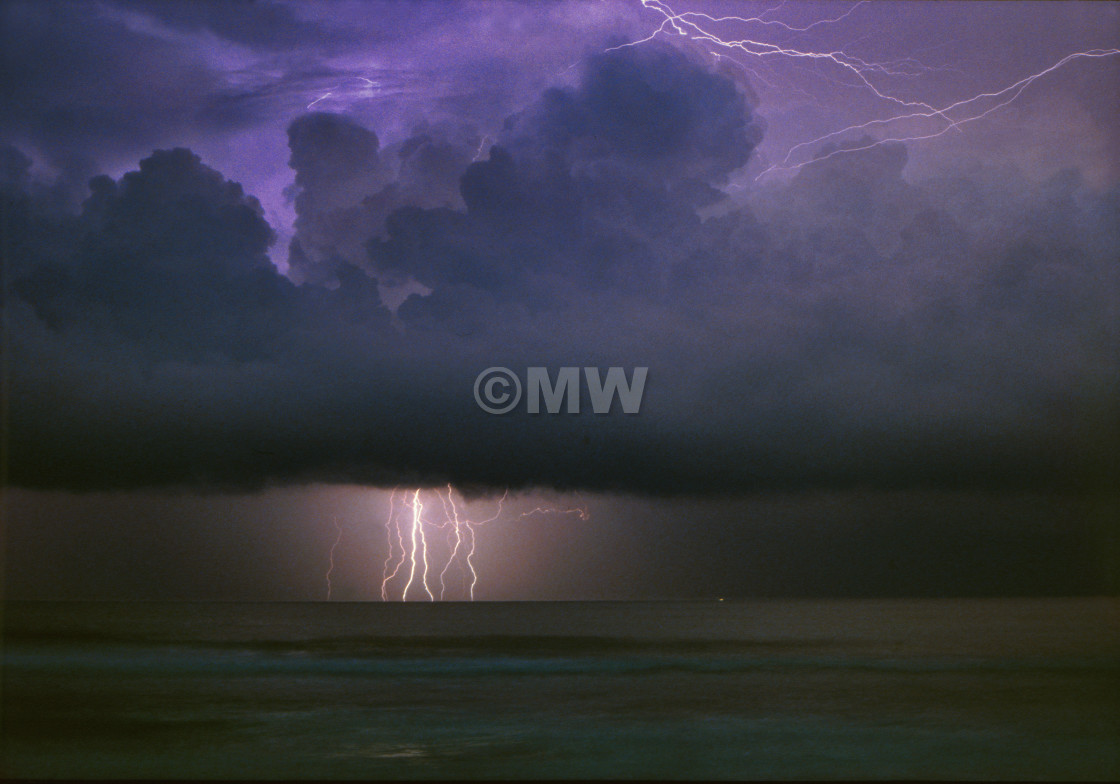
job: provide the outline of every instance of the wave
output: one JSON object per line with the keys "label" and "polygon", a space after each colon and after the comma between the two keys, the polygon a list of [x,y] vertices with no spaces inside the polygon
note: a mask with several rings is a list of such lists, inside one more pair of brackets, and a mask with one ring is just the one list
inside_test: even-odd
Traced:
{"label": "wave", "polygon": [[219,642],[206,645],[132,643],[94,644],[87,636],[80,645],[71,640],[64,644],[32,644],[7,642],[1,659],[6,670],[92,669],[144,673],[184,672],[221,675],[293,674],[315,676],[426,677],[542,676],[557,675],[632,675],[662,673],[742,673],[760,671],[871,671],[917,673],[951,672],[1120,671],[1120,658],[1094,656],[993,658],[961,657],[873,656],[836,651],[810,653],[806,644],[678,641],[673,643],[604,638],[509,638],[493,636],[478,638],[370,638],[244,643]]}

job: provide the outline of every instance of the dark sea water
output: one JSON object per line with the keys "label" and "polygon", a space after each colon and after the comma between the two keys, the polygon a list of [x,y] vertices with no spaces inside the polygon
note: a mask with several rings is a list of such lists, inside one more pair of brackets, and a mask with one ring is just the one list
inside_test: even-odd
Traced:
{"label": "dark sea water", "polygon": [[6,603],[3,608],[2,775],[17,777],[273,778],[594,777],[632,778],[1120,778],[1120,601],[1072,600],[792,601],[603,603],[353,604],[198,604]]}

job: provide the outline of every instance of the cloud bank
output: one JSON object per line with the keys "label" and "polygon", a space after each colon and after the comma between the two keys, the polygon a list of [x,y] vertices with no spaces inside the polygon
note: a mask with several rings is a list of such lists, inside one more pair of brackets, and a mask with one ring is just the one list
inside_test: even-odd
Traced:
{"label": "cloud bank", "polygon": [[[1116,312],[1120,250],[1120,189],[1090,187],[1074,168],[1036,188],[1011,167],[909,181],[907,147],[895,143],[820,159],[786,181],[730,186],[763,138],[765,124],[751,94],[727,75],[667,45],[653,43],[588,55],[573,86],[550,88],[504,120],[496,139],[439,118],[388,145],[357,118],[326,112],[305,113],[287,126],[296,220],[286,278],[268,260],[276,235],[257,200],[186,148],[161,149],[119,178],[94,177],[78,210],[65,180],[36,181],[29,158],[13,146],[0,151],[5,238],[9,480],[31,488],[116,489],[162,486],[244,488],[315,481],[423,485],[450,482],[476,489],[534,486],[647,494],[730,493],[814,487],[1077,488],[1104,486],[1116,477],[1120,356]],[[491,366],[649,366],[645,398],[639,415],[486,415],[470,392],[477,372]],[[173,26],[226,23],[200,12],[167,20]],[[412,293],[392,310],[390,291]]]}

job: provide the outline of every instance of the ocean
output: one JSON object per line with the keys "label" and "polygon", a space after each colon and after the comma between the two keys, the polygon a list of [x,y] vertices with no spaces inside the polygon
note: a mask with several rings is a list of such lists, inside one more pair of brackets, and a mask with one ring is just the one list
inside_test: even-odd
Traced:
{"label": "ocean", "polygon": [[129,778],[787,778],[1120,779],[1120,599],[960,600],[906,600],[488,603],[4,603],[2,657],[2,767],[4,777]]}

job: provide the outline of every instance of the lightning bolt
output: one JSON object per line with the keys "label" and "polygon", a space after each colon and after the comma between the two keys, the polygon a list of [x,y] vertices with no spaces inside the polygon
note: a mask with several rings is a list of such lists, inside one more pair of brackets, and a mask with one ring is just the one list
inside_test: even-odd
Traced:
{"label": "lightning bolt", "polygon": [[306,108],[308,110],[312,109],[315,105],[326,99],[330,97],[334,94],[333,91],[338,88],[336,87],[327,92],[323,95],[309,103]]}
{"label": "lightning bolt", "polygon": [[536,514],[558,514],[562,515],[571,514],[577,514],[581,520],[585,521],[589,519],[589,515],[588,510],[584,507],[575,507],[567,509],[558,509],[550,507],[538,507],[531,510],[521,513],[519,517],[527,517]]}
{"label": "lightning bolt", "polygon": [[329,567],[326,573],[325,577],[327,589],[327,593],[326,597],[328,601],[331,599],[332,587],[331,576],[335,567],[334,556],[335,551],[339,544],[342,538],[342,529],[338,522],[336,516],[332,521],[337,531],[337,536],[330,550],[329,559]]}
{"label": "lightning bolt", "polygon": [[[576,515],[584,522],[590,518],[587,506],[564,507],[539,506],[511,517],[504,512],[509,493],[508,489],[498,498],[491,516],[476,519],[467,517],[465,503],[450,483],[445,488],[431,491],[437,500],[425,500],[424,488],[414,488],[402,494],[403,502],[397,503],[399,488],[394,488],[389,497],[389,513],[384,523],[388,553],[382,567],[381,600],[390,601],[393,593],[391,584],[408,562],[407,578],[398,600],[408,601],[410,592],[415,595],[414,584],[422,587],[430,602],[437,599],[429,578],[439,569],[439,600],[445,600],[453,587],[448,584],[448,575],[454,565],[458,565],[465,583],[464,594],[472,601],[480,577],[474,559],[477,551],[479,528],[499,520],[504,516],[517,519],[538,515]],[[446,530],[445,547],[429,541],[428,528]],[[407,538],[403,532],[406,527],[408,531]],[[331,567],[333,571],[333,547]]]}
{"label": "lightning bolt", "polygon": [[[356,89],[361,97],[369,97],[373,95],[373,90],[381,86],[380,84],[363,76],[353,75],[344,77],[346,79],[359,80],[364,83],[364,87],[359,88],[353,87],[348,88],[346,92],[353,93]],[[337,91],[341,90],[344,85],[340,84],[330,88],[322,95],[309,103],[305,108],[310,111],[317,104],[335,95]]]}
{"label": "lightning bolt", "polygon": [[[756,17],[745,18],[732,16],[715,17],[699,12],[686,12],[678,15],[679,19],[696,18],[715,23],[734,21],[746,23],[755,23],[765,26],[776,26],[790,32],[804,32],[819,26],[836,23],[848,17],[860,6],[865,4],[870,0],[858,0],[839,16],[831,19],[818,20],[804,27],[792,26],[778,20],[765,20],[764,17],[780,9],[786,3],[784,1]],[[656,0],[644,3],[647,7]]]}
{"label": "lightning bolt", "polygon": [[389,566],[395,552],[391,527],[396,523],[394,515],[394,502],[398,487],[394,488],[390,495],[389,504],[389,514],[385,525],[389,551],[383,566],[383,579],[381,587],[381,597],[383,601],[388,600],[387,590],[389,582],[396,576],[406,557],[406,552],[399,522],[395,525],[400,554],[400,558],[390,573]]}
{"label": "lightning bolt", "polygon": [[[982,93],[953,103],[932,112],[914,112],[871,121],[846,127],[809,141],[792,146],[781,163],[773,165],[761,173],[760,177],[772,171],[798,169],[810,163],[825,160],[839,154],[855,152],[872,148],[891,141],[914,141],[936,138],[953,129],[984,118],[1011,103],[1028,87],[1036,81],[1072,61],[1084,58],[1099,58],[1120,54],[1120,49],[1095,49],[1068,55],[1047,68],[1026,77],[998,91]],[[859,147],[850,147],[797,163],[791,163],[791,158],[797,151],[854,131],[863,130],[911,119],[929,119],[936,115],[949,119],[949,125],[929,133],[906,135],[883,138]],[[963,109],[960,119],[953,120],[948,118],[948,112]],[[986,99],[994,99],[994,104],[985,109],[975,106]]]}
{"label": "lightning bolt", "polygon": [[[402,600],[407,600],[408,591],[412,584],[417,570],[417,556],[419,551],[421,562],[421,583],[430,600],[434,601],[434,597],[427,583],[428,564],[427,553],[427,543],[422,521],[423,506],[420,500],[420,489],[416,489],[412,495],[411,501],[407,503],[412,512],[410,561],[411,565],[409,576],[402,595]],[[419,539],[419,548],[417,543]]]}
{"label": "lightning bolt", "polygon": [[490,138],[488,135],[483,135],[480,141],[479,146],[471,162],[476,162],[482,157],[486,143]]}
{"label": "lightning bolt", "polygon": [[[453,525],[453,530],[455,537],[455,542],[452,548],[450,557],[440,575],[440,599],[444,599],[445,587],[444,577],[457,555],[462,542],[461,523],[452,494],[452,486],[447,484],[447,499],[444,503],[445,513]],[[442,502],[444,497],[440,496]]]}
{"label": "lightning bolt", "polygon": [[508,496],[508,488],[499,499],[496,513],[490,518],[479,522],[467,521],[465,524],[470,534],[470,547],[466,557],[466,562],[471,575],[471,581],[469,587],[469,597],[472,602],[474,599],[474,590],[478,580],[478,576],[472,560],[475,552],[477,538],[476,525],[481,525],[492,522],[501,516],[503,505]]}
{"label": "lightning bolt", "polygon": [[[1011,103],[1036,81],[1076,60],[1120,56],[1120,49],[1092,49],[1068,54],[1049,66],[1003,87],[978,93],[942,106],[935,106],[925,101],[904,99],[875,83],[881,77],[918,77],[944,68],[932,68],[911,57],[892,61],[876,62],[868,61],[841,50],[821,51],[776,43],[754,33],[740,38],[723,37],[714,31],[713,26],[735,24],[756,30],[775,27],[786,33],[803,33],[819,26],[838,24],[852,16],[868,0],[858,0],[839,15],[799,27],[766,17],[781,9],[783,2],[754,17],[717,16],[691,11],[679,13],[662,0],[640,0],[643,8],[659,15],[660,22],[651,34],[641,39],[610,48],[606,51],[641,45],[660,36],[674,36],[696,42],[717,59],[728,59],[764,84],[769,84],[755,69],[735,57],[743,57],[758,66],[765,66],[774,58],[793,62],[822,63],[854,78],[858,85],[895,110],[886,117],[851,125],[793,145],[782,158],[759,174],[757,179],[773,172],[797,170],[809,164],[841,155],[869,149],[890,142],[931,140],[988,116]],[[798,155],[838,136],[881,128],[884,136],[861,146],[838,149],[817,157],[802,157]],[[934,128],[892,132],[892,126],[914,121],[935,123]]]}

